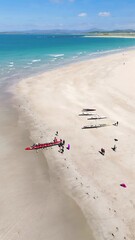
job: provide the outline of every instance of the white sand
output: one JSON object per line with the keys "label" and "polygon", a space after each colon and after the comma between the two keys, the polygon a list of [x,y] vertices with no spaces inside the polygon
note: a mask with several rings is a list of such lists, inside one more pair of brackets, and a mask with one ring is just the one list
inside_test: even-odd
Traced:
{"label": "white sand", "polygon": [[[64,191],[76,201],[82,210],[93,232],[95,239],[117,239],[119,240],[126,239],[130,240],[135,239],[135,189],[134,185],[135,179],[135,150],[134,146],[135,142],[135,96],[134,92],[135,88],[135,51],[129,51],[116,54],[71,65],[45,73],[37,77],[23,80],[16,86],[16,98],[20,100],[21,107],[33,120],[31,135],[34,141],[39,142],[49,141],[53,139],[55,133],[58,129],[60,138],[65,139],[66,145],[70,142],[71,148],[69,152],[66,148],[63,155],[58,152],[58,148],[50,149],[44,152],[48,162],[49,168],[56,183],[62,187]],[[83,108],[94,108],[98,111],[95,112],[108,118],[103,120],[88,121],[86,117],[81,117],[77,115],[81,112]],[[94,129],[82,129],[83,125],[98,124],[102,122],[110,125],[106,127]],[[99,152],[102,146],[107,151],[103,157]],[[124,182],[128,187],[124,189],[119,185]],[[111,149],[116,143],[117,147],[116,153]],[[116,121],[120,122],[117,127],[112,125]],[[118,142],[114,142],[114,138],[118,138]]]}
{"label": "white sand", "polygon": [[42,152],[37,153],[32,151],[28,153],[24,150],[27,145],[32,144],[29,138],[29,131],[26,131],[29,127],[27,119],[22,116],[22,114],[18,115],[15,110],[11,106],[11,98],[6,101],[0,101],[0,181],[0,240],[24,240],[28,239],[37,240],[70,240],[80,240],[84,239],[89,240],[92,235],[85,219],[80,209],[75,202],[62,191],[60,186],[54,182],[46,160]]}

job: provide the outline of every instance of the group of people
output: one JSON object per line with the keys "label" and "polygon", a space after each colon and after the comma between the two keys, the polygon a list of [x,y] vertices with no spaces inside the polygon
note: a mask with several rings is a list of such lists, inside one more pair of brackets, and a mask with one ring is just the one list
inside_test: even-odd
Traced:
{"label": "group of people", "polygon": [[[105,155],[105,150],[106,149],[102,148],[101,149],[99,152],[103,155]],[[112,150],[115,151],[116,151],[117,147],[115,143],[113,148],[112,146]],[[118,121],[113,124],[114,126],[118,126],[119,122]],[[114,141],[118,141],[117,137],[116,139],[115,137]]]}
{"label": "group of people", "polygon": [[34,147],[39,145],[41,143],[35,143],[30,147]]}
{"label": "group of people", "polygon": [[[60,153],[64,153],[65,140],[60,139],[59,149],[60,147],[59,151]],[[58,131],[56,131],[55,136],[58,136]],[[57,137],[53,138],[56,139],[56,138]]]}
{"label": "group of people", "polygon": [[[100,153],[103,155],[105,155],[105,149],[103,148],[101,148]],[[117,147],[115,143],[113,148],[112,146],[112,150],[115,151],[116,151]],[[117,141],[118,141],[118,140],[117,139]]]}
{"label": "group of people", "polygon": [[64,153],[64,150],[65,140],[62,141],[62,139],[60,139],[60,145],[59,143],[60,151],[59,149],[60,153]]}

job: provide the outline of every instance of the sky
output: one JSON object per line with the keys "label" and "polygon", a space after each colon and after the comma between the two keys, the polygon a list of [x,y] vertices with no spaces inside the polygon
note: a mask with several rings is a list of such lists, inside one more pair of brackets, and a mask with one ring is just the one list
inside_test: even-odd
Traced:
{"label": "sky", "polygon": [[87,30],[91,29],[96,28],[104,30],[125,29],[135,29],[135,0],[0,0],[0,31],[33,30],[47,30],[56,29],[79,30]]}

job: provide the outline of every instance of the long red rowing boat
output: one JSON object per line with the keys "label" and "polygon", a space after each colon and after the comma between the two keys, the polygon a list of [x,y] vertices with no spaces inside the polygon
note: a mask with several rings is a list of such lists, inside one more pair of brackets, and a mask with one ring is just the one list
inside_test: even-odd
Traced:
{"label": "long red rowing boat", "polygon": [[54,146],[59,145],[62,143],[62,140],[56,140],[58,139],[54,140],[53,142],[46,143],[42,143],[34,144],[33,146],[27,147],[26,146],[25,150],[36,150],[40,149],[44,148],[42,149]]}

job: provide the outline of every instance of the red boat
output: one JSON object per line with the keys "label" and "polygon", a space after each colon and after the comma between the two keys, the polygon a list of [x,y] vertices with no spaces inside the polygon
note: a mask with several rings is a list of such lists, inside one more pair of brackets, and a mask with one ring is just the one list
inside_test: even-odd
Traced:
{"label": "red boat", "polygon": [[46,143],[42,143],[34,144],[31,146],[30,147],[26,147],[25,150],[35,150],[42,149],[54,146],[59,145],[63,144],[62,143],[62,140],[60,140],[62,139],[58,140],[55,138],[53,142]]}

